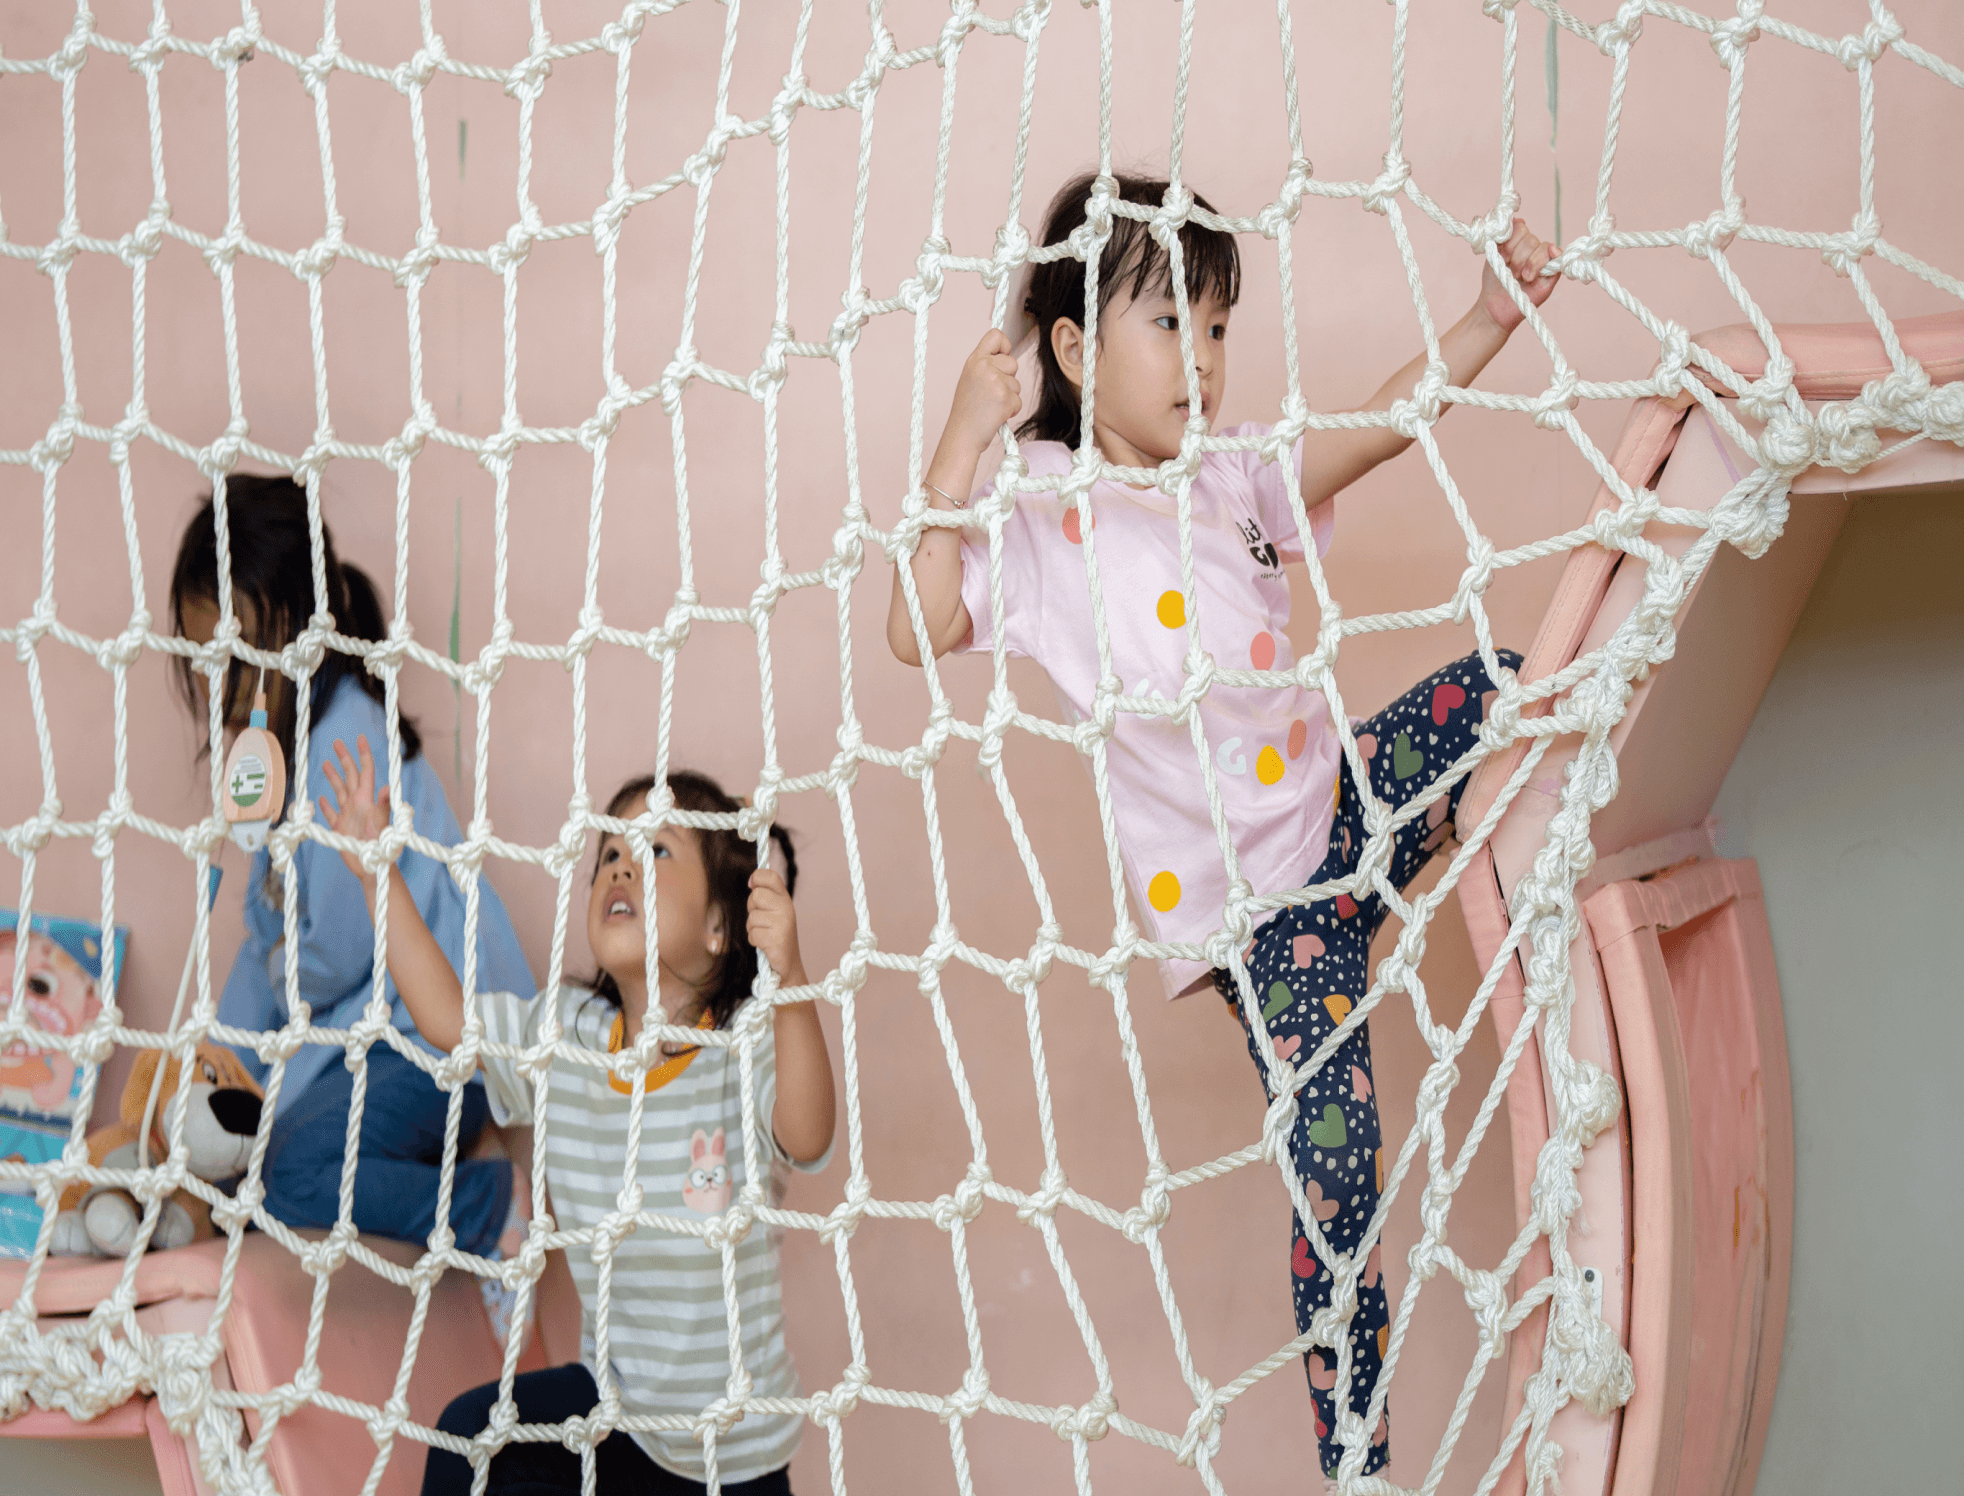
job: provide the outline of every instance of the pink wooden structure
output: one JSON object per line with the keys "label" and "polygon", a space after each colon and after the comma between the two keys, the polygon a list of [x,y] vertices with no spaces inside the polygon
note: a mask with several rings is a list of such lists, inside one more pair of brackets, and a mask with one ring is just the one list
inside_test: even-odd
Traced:
{"label": "pink wooden structure", "polygon": [[[1599,860],[1580,888],[1587,926],[1574,951],[1574,1049],[1614,1074],[1626,1100],[1621,1122],[1586,1154],[1573,1252],[1603,1283],[1602,1312],[1633,1355],[1637,1392],[1624,1410],[1601,1419],[1572,1404],[1554,1422],[1569,1496],[1743,1496],[1752,1489],[1778,1374],[1790,1255],[1793,1159],[1784,1027],[1766,916],[1754,865],[1715,857],[1706,818],[1842,518],[1844,493],[1964,482],[1964,452],[1926,442],[1850,478],[1816,469],[1801,478],[1785,535],[1759,562],[1722,549],[1681,613],[1678,656],[1639,687],[1615,740],[1623,789],[1593,825]],[[315,1280],[278,1244],[258,1234],[245,1239],[221,1338],[216,1384],[258,1394],[288,1386],[301,1362]],[[378,1409],[394,1397],[413,1293],[351,1262],[332,1276],[319,1361],[323,1390],[358,1409]],[[1625,479],[1655,486],[1664,505],[1705,509],[1750,467],[1688,397],[1635,406],[1614,459]],[[1573,745],[1555,745],[1461,886],[1476,955],[1490,962],[1507,933],[1506,899],[1541,845]],[[496,1375],[500,1364],[474,1282],[453,1274],[437,1283],[406,1394],[412,1418],[429,1425],[452,1395]],[[1523,671],[1536,679],[1604,640],[1640,594],[1641,567],[1605,550],[1573,554]],[[350,1414],[310,1405],[282,1417],[266,1451],[273,1477],[286,1496],[336,1496],[362,1487],[378,1447]],[[213,1320],[224,1242],[149,1256],[137,1269],[137,1318],[147,1331],[204,1331]],[[166,1496],[205,1496],[195,1458],[146,1394],[85,1425],[40,1409],[0,1427],[12,1437],[150,1436]],[[1780,329],[1806,398],[1847,398],[1890,369],[1872,329],[1856,326]],[[1518,1212],[1523,1213],[1550,1117],[1539,1053],[1531,1043],[1508,1092]],[[32,1308],[45,1319],[86,1315],[114,1290],[122,1264],[53,1261],[41,1274]],[[540,1329],[520,1365],[558,1364],[578,1354],[578,1307],[561,1264],[542,1284]],[[1939,382],[1964,377],[1964,313],[1897,324],[1904,343]],[[1510,1346],[1508,1424],[1539,1361],[1545,1325],[1537,1317]],[[408,1496],[420,1484],[424,1447],[398,1440],[379,1486],[385,1496]],[[1747,328],[1700,337],[1740,372],[1756,375],[1765,355]],[[1471,788],[1461,821],[1471,825],[1517,760],[1503,759]],[[1524,1011],[1518,971],[1494,996],[1494,1017],[1505,1036]],[[24,1264],[0,1264],[0,1302],[19,1300]],[[416,1249],[375,1241],[376,1253],[407,1267]],[[1653,538],[1681,552],[1692,535],[1658,525]],[[1517,1456],[1500,1496],[1523,1490],[1523,1464]],[[1527,1279],[1546,1273],[1546,1256],[1523,1267]]]}
{"label": "pink wooden structure", "polygon": [[[1793,1155],[1787,1058],[1777,976],[1756,866],[1715,856],[1708,814],[1846,510],[1841,495],[1964,482],[1964,452],[1927,441],[1850,476],[1817,467],[1798,479],[1786,532],[1760,561],[1722,547],[1680,614],[1677,656],[1638,687],[1615,735],[1621,791],[1591,826],[1598,860],[1579,888],[1586,923],[1570,955],[1576,992],[1571,1047],[1615,1075],[1625,1099],[1620,1125],[1587,1152],[1580,1182],[1584,1207],[1569,1244],[1579,1264],[1600,1274],[1603,1313],[1633,1357],[1637,1391],[1621,1412],[1600,1418],[1573,1403],[1555,1417],[1564,1491],[1612,1496],[1743,1496],[1752,1490],[1777,1384],[1791,1254]],[[1687,397],[1637,403],[1613,459],[1625,481],[1655,487],[1663,506],[1706,509],[1751,469],[1704,410]],[[1477,958],[1490,963],[1507,935],[1507,900],[1542,845],[1576,742],[1555,743],[1461,885],[1462,904]],[[1573,553],[1522,672],[1538,679],[1602,643],[1628,615],[1642,588],[1642,563],[1593,546]],[[1778,328],[1804,399],[1848,399],[1892,369],[1874,329],[1858,324]],[[1552,1125],[1540,1054],[1531,1042],[1508,1092],[1518,1216],[1525,1220],[1538,1152]],[[1964,313],[1898,322],[1901,342],[1939,384],[1964,377]],[[1510,1346],[1507,1423],[1541,1360],[1546,1316],[1536,1316]],[[1696,339],[1748,378],[1763,372],[1766,354],[1751,329],[1739,326]],[[1460,823],[1478,820],[1525,749],[1495,762],[1469,791]],[[1524,1013],[1519,966],[1495,994],[1494,1017],[1505,1041]],[[1658,523],[1649,538],[1681,555],[1693,533]],[[1514,1496],[1526,1483],[1518,1456],[1499,1491]],[[1524,1265],[1524,1281],[1548,1271],[1545,1252]]]}

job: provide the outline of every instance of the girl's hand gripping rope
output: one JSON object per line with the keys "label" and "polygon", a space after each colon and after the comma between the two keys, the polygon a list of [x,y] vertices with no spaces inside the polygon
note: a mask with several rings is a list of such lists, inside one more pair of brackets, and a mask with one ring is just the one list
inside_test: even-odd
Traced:
{"label": "girl's hand gripping rope", "polygon": [[[1542,270],[1554,256],[1554,248],[1538,238],[1520,217],[1515,217],[1509,239],[1500,247],[1500,254],[1530,305],[1538,308],[1548,300],[1560,276],[1543,276]],[[1511,333],[1523,320],[1523,315],[1502,279],[1496,275],[1489,260],[1485,268],[1477,307],[1504,333]]]}

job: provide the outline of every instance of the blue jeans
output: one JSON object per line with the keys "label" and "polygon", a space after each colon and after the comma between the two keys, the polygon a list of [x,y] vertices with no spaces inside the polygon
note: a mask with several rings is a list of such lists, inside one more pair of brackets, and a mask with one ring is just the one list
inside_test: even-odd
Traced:
{"label": "blue jeans", "polygon": [[[1374,892],[1359,900],[1348,895],[1284,909],[1256,932],[1246,966],[1279,1059],[1306,1058],[1318,1049],[1369,990],[1369,948],[1388,911]],[[1300,1113],[1290,1138],[1293,1158],[1326,1241],[1339,1253],[1355,1253],[1378,1207],[1386,1167],[1366,1024],[1354,1029],[1299,1091]],[[1433,674],[1356,729],[1375,798],[1395,810],[1423,792],[1474,745],[1493,683],[1478,655],[1470,655]],[[1388,1299],[1381,1273],[1381,1249],[1374,1244],[1357,1286],[1358,1306],[1350,1325],[1351,1377],[1348,1407],[1361,1418],[1366,1413],[1380,1373],[1389,1329]],[[1388,879],[1402,892],[1452,832],[1465,778],[1428,812],[1395,831]],[[1362,805],[1346,761],[1325,857],[1310,882],[1331,882],[1355,871],[1365,840]],[[1291,1276],[1299,1333],[1329,1301],[1336,1282],[1298,1220],[1292,1217]],[[1323,1471],[1332,1475],[1343,1452],[1335,1437],[1337,1357],[1319,1346],[1305,1355]],[[1381,1471],[1389,1457],[1388,1413],[1374,1427],[1363,1474]],[[1234,981],[1226,969],[1216,969],[1214,983],[1246,1026]],[[1520,654],[1497,650],[1507,668],[1519,669]],[[1263,1063],[1252,1031],[1247,1043],[1259,1069]]]}
{"label": "blue jeans", "polygon": [[[351,1218],[361,1232],[421,1244],[435,1227],[448,1097],[429,1076],[382,1042],[370,1048]],[[267,1209],[274,1217],[293,1227],[331,1228],[337,1219],[343,1158],[354,1076],[343,1063],[332,1063],[274,1123],[264,1168]],[[496,1244],[510,1209],[513,1173],[508,1159],[467,1160],[460,1155],[474,1143],[490,1117],[483,1084],[474,1080],[464,1090],[450,1217],[459,1250],[483,1256]]]}

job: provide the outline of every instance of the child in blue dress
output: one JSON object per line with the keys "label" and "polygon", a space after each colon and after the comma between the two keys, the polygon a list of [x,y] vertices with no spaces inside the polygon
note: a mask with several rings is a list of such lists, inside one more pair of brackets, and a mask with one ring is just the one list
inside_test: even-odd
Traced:
{"label": "child in blue dress", "polygon": [[[275,1030],[288,1022],[289,961],[314,1027],[345,1029],[357,1023],[372,994],[374,933],[362,886],[331,848],[309,839],[296,848],[293,862],[299,938],[290,952],[284,940],[284,891],[264,849],[254,854],[245,892],[246,933],[220,998],[219,1020],[247,1030]],[[364,1232],[420,1243],[434,1229],[449,1094],[384,1041],[367,1049],[367,1078],[353,1200],[353,1223]],[[275,652],[294,640],[315,610],[306,492],[288,478],[233,476],[226,484],[232,605],[248,643]],[[287,1060],[263,1175],[268,1213],[293,1227],[331,1227],[336,1220],[353,1077],[340,1046],[312,1042]],[[306,766],[290,774],[293,796],[319,798],[335,740],[388,741],[382,683],[355,657],[329,650],[312,676],[304,701],[310,724]],[[466,1086],[449,1223],[460,1251],[494,1256],[523,1235],[508,1159],[464,1157],[490,1118],[481,1080]],[[171,603],[175,631],[193,643],[208,643],[220,624],[214,506],[208,499],[184,531],[172,578]],[[398,864],[417,908],[453,968],[463,973],[465,945],[464,896],[444,865],[410,849]],[[536,989],[506,910],[487,879],[482,879],[478,904],[476,981],[479,988],[531,995]],[[462,835],[411,719],[400,718],[404,762],[398,796],[412,809],[417,833],[448,846]],[[359,639],[383,639],[385,622],[374,586],[360,569],[340,560],[322,526],[328,601],[338,632]],[[292,681],[267,673],[269,722],[292,765],[299,704]],[[231,665],[222,717],[230,731],[245,725],[258,672]],[[204,724],[208,678],[182,655],[175,662],[187,704]],[[393,1025],[415,1045],[429,1051],[391,981],[384,987]],[[270,1068],[244,1049],[240,1057],[264,1081]]]}

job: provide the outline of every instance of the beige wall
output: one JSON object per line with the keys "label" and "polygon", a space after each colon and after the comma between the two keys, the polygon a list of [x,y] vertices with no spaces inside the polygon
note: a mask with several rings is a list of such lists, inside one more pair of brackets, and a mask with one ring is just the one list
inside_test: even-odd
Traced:
{"label": "beige wall", "polygon": [[[555,837],[578,773],[599,797],[654,756],[656,669],[644,656],[604,648],[591,661],[589,735],[576,763],[569,678],[557,665],[512,662],[496,691],[489,784],[472,773],[473,704],[426,671],[402,683],[461,816],[480,789],[499,835],[536,846]],[[1200,1371],[1223,1383],[1289,1337],[1285,1203],[1273,1180],[1248,1169],[1179,1197],[1166,1241]],[[1322,410],[1359,398],[1416,346],[1415,322],[1386,223],[1350,201],[1309,201],[1299,228],[1295,283],[1307,398]],[[1771,43],[1754,51],[1742,180],[1755,221],[1842,227],[1855,208],[1855,87],[1834,61]],[[881,1198],[932,1198],[958,1181],[968,1148],[933,1029],[912,984],[884,973],[862,995],[860,1068],[868,1175]],[[1704,41],[1653,20],[1635,71],[1614,198],[1621,227],[1675,227],[1716,208],[1725,78]],[[1491,202],[1499,175],[1499,29],[1472,4],[1415,6],[1406,148],[1422,183],[1459,214]],[[1288,163],[1271,6],[1239,2],[1201,12],[1187,176],[1228,213],[1266,202]],[[1123,1208],[1137,1198],[1144,1155],[1109,1003],[1066,967],[1044,987],[1042,1023],[1063,1161],[1076,1187]],[[1168,1007],[1146,978],[1132,996],[1161,1144],[1176,1169],[1227,1153],[1258,1135],[1261,1102],[1237,1033],[1210,998]],[[1429,472],[1409,456],[1348,494],[1329,571],[1347,617],[1446,597],[1465,557]],[[965,1361],[945,1238],[926,1225],[868,1223],[852,1246],[877,1382],[952,1391]],[[993,1206],[972,1235],[988,1358],[998,1392],[1032,1402],[1083,1401],[1093,1383],[1035,1235]],[[697,385],[683,401],[697,584],[708,602],[742,604],[762,556],[761,416],[747,397]],[[479,651],[493,628],[491,481],[471,457],[432,443],[413,468],[405,608],[420,640],[443,647],[459,524],[463,654]],[[597,599],[611,625],[658,624],[679,582],[669,421],[651,403],[625,416],[609,460]],[[539,245],[519,276],[517,405],[529,427],[577,425],[600,399],[600,263],[586,239]],[[1323,180],[1370,177],[1386,144],[1389,9],[1311,6],[1296,16],[1305,148]],[[525,447],[513,475],[508,613],[523,640],[563,640],[578,622],[592,464],[576,446]],[[762,139],[735,144],[713,190],[696,344],[712,364],[752,369],[770,322],[772,152]],[[1475,514],[1502,545],[1558,531],[1579,516],[1593,484],[1578,453],[1525,421],[1473,412],[1446,422],[1441,443]],[[386,274],[343,259],[325,290],[328,419],[344,441],[385,442],[411,411],[403,294]],[[513,220],[517,105],[495,86],[440,77],[425,95],[435,217],[447,244],[491,245]],[[171,241],[149,272],[147,401],[157,424],[198,446],[227,421],[217,283],[194,250]],[[286,68],[266,57],[242,69],[244,219],[254,237],[290,252],[315,240],[323,217],[312,107]],[[1062,1232],[1133,1416],[1179,1428],[1188,1406],[1140,1251],[1075,1217]],[[1005,956],[1028,948],[1037,917],[992,793],[957,744],[936,777],[953,903],[964,940]],[[329,87],[335,170],[349,241],[401,254],[417,227],[407,104],[385,85],[341,73]],[[791,318],[801,337],[822,337],[845,285],[858,118],[808,112],[793,129]],[[891,295],[927,233],[941,75],[928,66],[889,78],[876,113],[865,285]],[[1112,922],[1089,782],[1066,750],[1018,738],[1006,758],[1069,939],[1102,948]],[[639,184],[673,170],[706,130],[725,8],[696,5],[653,23],[635,61],[626,171]],[[249,258],[237,270],[244,405],[255,441],[298,453],[316,430],[305,289],[284,271]],[[1023,1014],[997,984],[955,968],[948,999],[999,1179],[1034,1187],[1041,1162]],[[748,786],[762,767],[755,643],[743,626],[700,625],[677,666],[673,756]],[[500,420],[500,290],[485,269],[442,265],[424,294],[424,393],[445,424],[480,437]],[[961,60],[947,231],[958,252],[986,254],[1003,215],[1022,49],[980,36]],[[113,472],[101,445],[84,442],[57,480],[55,593],[64,622],[98,636],[120,629],[132,610]],[[782,546],[794,569],[826,558],[849,475],[836,369],[799,362],[783,395]],[[1934,80],[1899,67],[1880,97],[1879,203],[1892,237],[1938,260],[1957,242],[1958,194],[1935,190],[1929,132],[1956,109]],[[539,108],[532,192],[546,223],[584,218],[607,193],[612,59],[561,61]],[[137,223],[150,196],[141,79],[98,54],[77,82],[82,224],[111,238]],[[869,767],[854,793],[876,932],[885,950],[920,950],[933,922],[920,785]],[[692,193],[637,208],[623,236],[618,362],[631,386],[654,384],[677,343]],[[165,1016],[188,932],[191,871],[176,851],[128,832],[115,849],[117,917],[134,928],[124,1008],[139,1025]],[[781,762],[791,774],[822,769],[837,748],[841,658],[831,597],[812,591],[785,600],[772,633]],[[1034,225],[1054,184],[1096,159],[1095,15],[1060,5],[1043,44],[1023,220]],[[23,262],[0,264],[0,449],[37,440],[61,402],[51,285]],[[876,521],[890,523],[905,485],[912,323],[893,315],[869,327],[856,353],[858,485]],[[182,58],[165,69],[165,162],[176,221],[215,234],[225,221],[222,77]],[[62,209],[57,92],[42,78],[0,84],[0,201],[14,242],[49,239]],[[138,810],[181,826],[204,810],[195,736],[152,657],[130,672],[130,783]],[[94,661],[51,642],[42,646],[65,813],[98,812],[111,785],[111,689]],[[130,274],[114,259],[84,255],[67,278],[86,418],[111,423],[131,397]],[[1114,142],[1119,166],[1164,165],[1176,7],[1119,7]],[[901,748],[922,732],[926,692],[884,649],[885,568],[870,566],[850,598],[854,692],[869,742]],[[1400,1369],[1398,1477],[1413,1482],[1471,1354],[1471,1318],[1435,1284],[1421,1312],[1428,1348]],[[847,1476],[865,1492],[952,1488],[944,1430],[929,1416],[864,1407],[847,1426]],[[1274,249],[1251,240],[1225,420],[1273,418],[1284,387]],[[1305,1397],[1292,1370],[1251,1392],[1231,1421],[1221,1468],[1236,1488],[1301,1478]],[[854,931],[838,810],[815,793],[783,804],[811,870],[801,906],[810,958],[828,965]],[[203,485],[194,466],[146,442],[132,456],[145,606],[162,617],[171,548]],[[842,1307],[828,1249],[794,1236],[785,1263],[792,1341],[809,1385],[829,1384],[845,1362]],[[1655,345],[1598,291],[1570,286],[1551,305],[1552,326],[1585,378],[1641,377]],[[392,588],[395,478],[374,462],[340,461],[324,479],[337,544]],[[1564,230],[1582,230],[1599,147],[1608,64],[1570,38],[1563,47]],[[1774,318],[1830,320],[1860,315],[1852,292],[1812,255],[1741,244],[1736,261]],[[1470,641],[1464,629],[1360,637],[1339,666],[1350,707],[1367,712]],[[1669,316],[1693,328],[1740,318],[1710,268],[1673,253],[1620,252],[1611,267]],[[0,668],[0,823],[22,821],[43,798],[22,670]],[[39,477],[0,466],[13,543],[0,551],[0,613],[25,615],[40,581]],[[979,1477],[1067,1481],[1069,1452],[1046,1431],[987,1420],[970,1430]],[[1538,229],[1553,219],[1536,16],[1524,11],[1519,186]],[[987,320],[987,293],[958,277],[930,318],[929,441],[960,359]],[[1504,1134],[1493,1136],[1463,1190],[1453,1240],[1476,1263],[1497,1260],[1506,1224]],[[729,107],[763,114],[790,55],[790,12],[747,9]],[[439,8],[451,55],[501,63],[524,53],[523,7]],[[1409,1017],[1390,1010],[1375,1026],[1388,1131],[1401,1134],[1424,1055]],[[338,8],[345,50],[393,63],[415,50],[414,9],[372,1]],[[862,14],[823,6],[805,67],[818,88],[844,87],[867,51]],[[61,842],[40,858],[39,907],[95,911],[102,877],[86,841]],[[1409,215],[1434,311],[1457,316],[1477,281],[1464,247]],[[1504,574],[1489,599],[1499,638],[1524,645],[1541,614],[1557,562]],[[1476,978],[1450,903],[1427,955],[1435,1018],[1461,1012]],[[535,867],[493,872],[541,973],[551,935],[551,884]],[[1160,1456],[1117,1438],[1095,1448],[1094,1477],[1138,1489],[1198,1489]],[[50,52],[65,24],[41,8],[14,6],[0,34],[9,58]],[[1482,380],[1490,388],[1538,391],[1549,361],[1523,337]],[[1936,52],[1964,57],[1964,16],[1931,2],[1906,17]],[[1447,1126],[1459,1139],[1495,1062],[1483,1028]],[[1939,309],[1936,292],[1880,266],[1876,284],[1898,316]],[[913,0],[886,10],[902,47],[931,39],[939,13]],[[946,672],[960,710],[980,717],[987,669],[959,662]],[[597,33],[608,6],[548,7],[557,38]],[[173,4],[179,34],[217,35],[237,11]],[[1782,12],[1836,31],[1861,24],[1853,7],[1816,0]],[[792,1202],[823,1211],[841,1196],[839,1163]],[[238,934],[236,858],[214,949],[228,953]],[[823,1447],[810,1438],[793,1474],[803,1490],[823,1485]],[[104,5],[103,29],[138,36],[147,8]],[[1622,405],[1578,413],[1597,441],[1613,440]],[[1038,677],[1019,666],[1011,678],[1026,706],[1049,701]],[[13,901],[19,864],[0,858],[0,901]],[[1393,1241],[1412,1238],[1416,1198],[1406,1193]],[[1299,588],[1298,641],[1314,634],[1314,604]],[[304,51],[314,31],[274,28]],[[1451,1475],[1470,1487],[1476,1450]]]}
{"label": "beige wall", "polygon": [[1957,1477],[1951,1424],[1964,1371],[1964,1302],[1940,1266],[1964,1225],[1953,1142],[1964,1119],[1954,1072],[1964,1039],[1958,963],[1947,933],[1956,926],[1956,856],[1964,821],[1952,784],[1964,722],[1964,613],[1952,569],[1964,547],[1964,493],[1869,498],[1854,505],[1716,805],[1722,851],[1759,860],[1777,956],[1792,1067],[1797,1171],[1793,1273],[1782,1373],[1759,1488],[1769,1494],[1948,1489]]}

